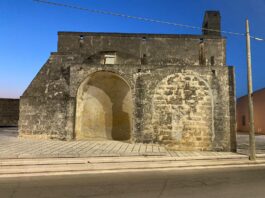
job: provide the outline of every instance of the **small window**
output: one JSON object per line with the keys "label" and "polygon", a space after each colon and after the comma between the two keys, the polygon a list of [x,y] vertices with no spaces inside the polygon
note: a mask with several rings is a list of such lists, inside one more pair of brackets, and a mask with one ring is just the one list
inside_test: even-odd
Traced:
{"label": "small window", "polygon": [[214,66],[215,64],[215,57],[213,56],[211,56],[211,66]]}
{"label": "small window", "polygon": [[242,117],[242,126],[245,126],[246,124],[246,118],[244,114]]}
{"label": "small window", "polygon": [[116,60],[116,55],[112,54],[107,54],[105,55],[104,56],[104,64],[115,64]]}
{"label": "small window", "polygon": [[79,42],[79,47],[82,48],[84,43],[84,36],[82,35],[80,35]]}

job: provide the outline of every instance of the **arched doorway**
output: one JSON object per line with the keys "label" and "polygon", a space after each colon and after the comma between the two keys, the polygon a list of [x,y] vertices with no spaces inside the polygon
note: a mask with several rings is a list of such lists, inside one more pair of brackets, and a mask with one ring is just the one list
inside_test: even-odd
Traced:
{"label": "arched doorway", "polygon": [[77,95],[76,117],[75,134],[77,139],[90,139],[129,140],[131,136],[132,124],[132,99],[131,90],[128,84],[119,76],[111,72],[100,71],[92,74],[80,85]]}

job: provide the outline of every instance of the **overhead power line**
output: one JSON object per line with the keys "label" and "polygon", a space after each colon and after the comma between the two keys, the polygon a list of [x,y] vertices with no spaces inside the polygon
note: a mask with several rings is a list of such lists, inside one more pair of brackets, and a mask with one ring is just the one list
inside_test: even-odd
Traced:
{"label": "overhead power line", "polygon": [[[87,12],[113,16],[126,18],[129,19],[133,19],[145,22],[157,23],[167,25],[176,26],[186,28],[202,30],[210,31],[215,32],[220,32],[220,33],[233,35],[240,36],[246,36],[246,34],[237,32],[227,31],[212,29],[194,26],[183,24],[171,22],[160,20],[150,18],[142,17],[135,16],[129,15],[113,12],[101,10],[85,8],[83,7],[66,4],[60,3],[44,0],[33,0],[34,2],[47,4],[55,6],[63,7],[73,9],[85,11]],[[252,36],[249,37],[258,41],[265,41],[265,39]]]}

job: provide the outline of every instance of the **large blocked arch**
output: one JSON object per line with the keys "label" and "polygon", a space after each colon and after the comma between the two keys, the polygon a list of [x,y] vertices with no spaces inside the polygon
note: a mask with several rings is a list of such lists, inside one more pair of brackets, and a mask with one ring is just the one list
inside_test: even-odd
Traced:
{"label": "large blocked arch", "polygon": [[155,89],[152,105],[153,106],[152,115],[152,123],[154,131],[154,136],[157,141],[172,146],[176,149],[181,150],[211,150],[214,137],[214,128],[213,124],[214,120],[213,115],[213,99],[210,87],[203,79],[192,73],[186,72],[169,75],[159,82]]}
{"label": "large blocked arch", "polygon": [[131,88],[124,79],[115,73],[104,71],[98,71],[88,76],[87,79],[82,82],[77,93],[75,131],[75,136],[77,140],[88,139],[119,140],[123,141],[131,139],[132,127],[132,109],[133,109]]}

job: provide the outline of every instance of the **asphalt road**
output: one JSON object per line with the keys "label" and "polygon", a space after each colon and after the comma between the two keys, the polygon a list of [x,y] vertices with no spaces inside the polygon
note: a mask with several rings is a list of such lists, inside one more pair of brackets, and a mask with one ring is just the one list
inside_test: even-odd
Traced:
{"label": "asphalt road", "polygon": [[120,198],[118,197],[147,198],[171,197],[188,198],[203,198],[207,197],[214,198],[265,198],[265,167],[254,167],[256,168],[211,169],[167,171],[141,172],[119,173],[108,173],[65,176],[53,176],[31,177],[0,179],[0,198],[76,198],[95,197],[99,198],[103,197]]}

